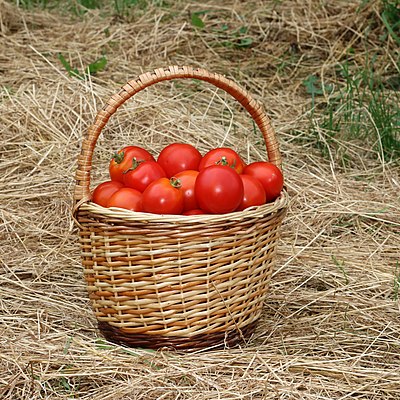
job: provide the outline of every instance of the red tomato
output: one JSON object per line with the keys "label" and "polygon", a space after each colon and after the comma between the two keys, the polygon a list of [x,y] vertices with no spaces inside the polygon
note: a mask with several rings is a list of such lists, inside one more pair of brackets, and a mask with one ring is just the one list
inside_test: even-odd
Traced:
{"label": "red tomato", "polygon": [[199,209],[195,209],[191,210],[185,211],[181,214],[184,215],[197,215],[206,214],[203,210]]}
{"label": "red tomato", "polygon": [[92,201],[95,203],[100,205],[104,207],[107,207],[107,203],[110,197],[117,191],[123,187],[123,185],[121,182],[113,181],[107,181],[100,184],[96,187],[92,193]]}
{"label": "red tomato", "polygon": [[143,211],[142,202],[142,193],[135,189],[123,187],[112,195],[107,203],[107,207],[117,207],[135,211]]}
{"label": "red tomato", "polygon": [[123,174],[123,182],[127,188],[128,187],[139,190],[141,193],[145,190],[150,183],[158,179],[166,176],[165,172],[161,166],[157,162],[153,161],[146,161],[144,162],[134,162],[132,167]]}
{"label": "red tomato", "polygon": [[197,170],[202,157],[199,151],[193,146],[189,144],[178,143],[174,143],[165,147],[160,153],[158,157],[157,161],[162,167],[166,171],[167,177],[171,177],[180,172],[186,170]]}
{"label": "red tomato", "polygon": [[253,176],[260,181],[264,188],[266,195],[266,203],[270,202],[276,199],[280,194],[282,190],[284,181],[282,173],[280,169],[275,165],[271,163],[267,162],[259,161],[261,162],[254,162],[245,167],[244,174]]}
{"label": "red tomato", "polygon": [[181,214],[183,210],[184,200],[182,191],[180,189],[180,181],[174,178],[169,179],[164,177],[156,180],[149,185],[143,193],[143,208],[145,212],[160,214]]}
{"label": "red tomato", "polygon": [[111,179],[112,180],[123,182],[123,175],[125,171],[132,167],[133,160],[136,159],[136,161],[155,161],[153,156],[146,150],[140,147],[136,146],[127,146],[122,149],[114,154],[110,162],[109,167],[109,171]]}
{"label": "red tomato", "polygon": [[223,165],[231,167],[236,170],[237,174],[242,174],[245,164],[237,152],[229,148],[217,148],[211,150],[204,155],[199,165],[199,171],[209,166],[214,165]]}
{"label": "red tomato", "polygon": [[175,175],[175,178],[180,180],[181,186],[181,191],[183,192],[184,200],[184,211],[192,210],[198,208],[197,202],[194,191],[195,183],[197,177],[200,172],[193,170],[186,170],[182,171]]}
{"label": "red tomato", "polygon": [[198,203],[201,209],[208,213],[221,214],[231,212],[237,209],[243,197],[244,190],[242,181],[240,177],[234,169],[220,165],[212,165],[200,171],[195,184],[195,195]]}
{"label": "red tomato", "polygon": [[239,176],[241,177],[244,189],[244,194],[241,202],[237,210],[240,211],[252,206],[256,206],[260,205],[265,204],[266,200],[266,196],[265,191],[263,186],[259,180],[250,175],[243,174]]}

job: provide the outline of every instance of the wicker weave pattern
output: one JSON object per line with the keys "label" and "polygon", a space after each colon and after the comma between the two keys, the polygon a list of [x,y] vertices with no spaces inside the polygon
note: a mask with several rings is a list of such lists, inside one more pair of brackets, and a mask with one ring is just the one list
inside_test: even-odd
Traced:
{"label": "wicker weave pattern", "polygon": [[261,312],[272,273],[280,226],[286,210],[287,196],[285,191],[274,203],[230,214],[185,216],[146,214],[113,208],[104,208],[90,202],[90,174],[93,151],[100,132],[116,109],[133,95],[144,88],[163,80],[192,77],[205,80],[225,90],[244,105],[260,128],[265,140],[269,160],[280,166],[281,160],[274,132],[260,104],[254,101],[248,93],[224,77],[188,67],[169,67],[144,74],[126,84],[116,95],[112,96],[97,116],[83,143],[76,176],[75,213],[80,232],[82,259],[88,290],[100,328],[108,339],[124,344],[157,348],[165,345],[177,348],[197,348],[221,342],[225,337],[231,345],[250,335]]}
{"label": "wicker weave pattern", "polygon": [[131,333],[163,334],[167,336],[186,336],[223,331],[242,326],[258,318],[272,271],[273,260],[278,236],[278,228],[283,214],[282,210],[277,214],[268,215],[256,220],[228,221],[207,225],[203,223],[187,224],[129,222],[113,219],[112,224],[104,218],[93,218],[93,214],[81,212],[80,221],[85,220],[85,229],[81,230],[81,245],[88,288],[98,319]]}

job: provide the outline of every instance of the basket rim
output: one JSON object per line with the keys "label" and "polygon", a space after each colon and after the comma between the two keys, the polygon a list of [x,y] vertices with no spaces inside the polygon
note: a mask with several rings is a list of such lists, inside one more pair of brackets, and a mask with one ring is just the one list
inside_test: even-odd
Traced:
{"label": "basket rim", "polygon": [[156,214],[141,212],[137,212],[125,209],[115,207],[105,208],[89,200],[79,205],[79,210],[89,212],[96,215],[113,219],[118,219],[130,222],[155,223],[153,222],[184,224],[204,224],[246,220],[247,219],[255,219],[264,217],[269,214],[276,212],[287,207],[289,202],[289,197],[286,189],[284,189],[276,200],[272,203],[262,204],[264,205],[250,207],[242,211],[238,211],[224,214],[210,214],[190,215]]}

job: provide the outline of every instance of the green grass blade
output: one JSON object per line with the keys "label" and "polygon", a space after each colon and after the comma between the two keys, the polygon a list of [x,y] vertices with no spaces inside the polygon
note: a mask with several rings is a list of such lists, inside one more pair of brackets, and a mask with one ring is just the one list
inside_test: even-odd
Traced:
{"label": "green grass blade", "polygon": [[88,73],[92,75],[102,71],[104,70],[107,64],[107,58],[104,56],[102,56],[102,57],[95,61],[89,64],[89,65],[87,68]]}
{"label": "green grass blade", "polygon": [[400,46],[400,38],[394,31],[391,25],[388,20],[386,11],[384,11],[381,16],[384,24],[389,33],[399,46]]}
{"label": "green grass blade", "polygon": [[206,26],[205,25],[203,21],[196,13],[192,13],[191,16],[191,22],[194,27],[202,29]]}
{"label": "green grass blade", "polygon": [[73,76],[78,78],[79,79],[83,79],[83,77],[76,68],[72,68],[72,67],[70,64],[60,52],[58,55],[58,58],[66,70],[68,72],[69,76]]}

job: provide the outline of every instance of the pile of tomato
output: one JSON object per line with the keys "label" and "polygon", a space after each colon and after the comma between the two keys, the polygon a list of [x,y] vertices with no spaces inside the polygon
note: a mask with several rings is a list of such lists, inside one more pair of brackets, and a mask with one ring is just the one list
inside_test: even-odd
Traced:
{"label": "pile of tomato", "polygon": [[162,214],[181,214],[185,215],[202,214],[221,214],[240,211],[252,206],[257,206],[274,201],[279,195],[283,187],[283,177],[279,168],[272,163],[260,161],[246,165],[238,153],[231,149],[224,147],[212,149],[203,156],[193,145],[182,143],[173,143],[163,148],[156,160],[152,154],[144,148],[136,146],[128,146],[115,153],[109,164],[110,180],[99,184],[92,193],[92,201],[104,207],[117,207],[139,212]]}

